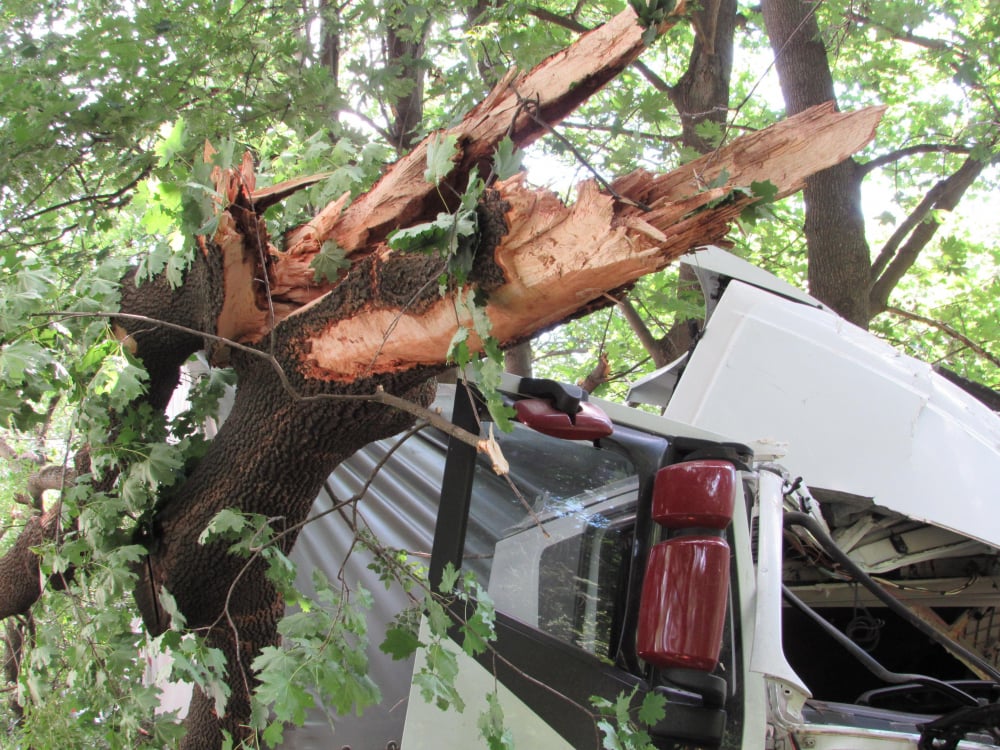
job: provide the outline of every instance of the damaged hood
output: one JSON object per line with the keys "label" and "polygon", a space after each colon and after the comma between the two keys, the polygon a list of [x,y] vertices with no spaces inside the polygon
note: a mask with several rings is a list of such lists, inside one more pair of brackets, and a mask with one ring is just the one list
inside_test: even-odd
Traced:
{"label": "damaged hood", "polygon": [[840,318],[803,293],[743,261],[714,248],[687,256],[705,288],[710,316],[703,336],[691,354],[634,384],[628,400],[665,407],[664,416],[752,445],[760,456],[772,456],[814,490],[872,500],[874,504],[1000,548],[1000,514],[996,509],[1000,484],[1000,416],[919,361],[898,352],[883,341]]}

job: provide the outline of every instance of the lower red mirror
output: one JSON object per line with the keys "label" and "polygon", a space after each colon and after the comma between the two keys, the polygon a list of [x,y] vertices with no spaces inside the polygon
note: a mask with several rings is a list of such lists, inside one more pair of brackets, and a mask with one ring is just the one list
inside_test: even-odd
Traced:
{"label": "lower red mirror", "polygon": [[641,599],[637,641],[638,654],[644,660],[660,668],[680,667],[709,671],[715,669],[721,647],[729,584],[730,552],[727,542],[719,536],[692,535],[674,538],[655,545],[650,551]]}

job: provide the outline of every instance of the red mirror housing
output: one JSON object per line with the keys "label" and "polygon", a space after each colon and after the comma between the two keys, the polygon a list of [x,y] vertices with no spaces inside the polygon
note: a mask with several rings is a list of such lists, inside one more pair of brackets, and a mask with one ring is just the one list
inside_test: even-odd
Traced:
{"label": "red mirror housing", "polygon": [[730,564],[729,546],[722,537],[693,535],[671,539],[655,545],[650,552],[642,593],[637,638],[637,654],[647,662],[661,668],[682,667],[711,672],[717,664],[721,647],[728,593]]}
{"label": "red mirror housing", "polygon": [[613,424],[609,417],[596,405],[584,401],[579,404],[580,410],[572,417],[554,407],[548,400],[539,398],[517,400],[514,404],[518,421],[543,434],[562,439],[591,441],[610,436],[613,432]]}
{"label": "red mirror housing", "polygon": [[674,529],[700,527],[722,530],[731,522],[734,510],[737,485],[737,473],[733,464],[722,460],[696,460],[671,465],[660,469],[657,474],[653,492],[652,519],[661,525]]}

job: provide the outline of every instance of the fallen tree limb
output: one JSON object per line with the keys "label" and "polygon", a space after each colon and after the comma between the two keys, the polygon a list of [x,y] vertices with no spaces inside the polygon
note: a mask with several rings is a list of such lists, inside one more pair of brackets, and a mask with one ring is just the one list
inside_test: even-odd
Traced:
{"label": "fallen tree limb", "polygon": [[[628,202],[619,202],[588,180],[580,185],[576,202],[567,207],[553,193],[528,187],[519,175],[497,186],[507,232],[494,251],[494,260],[503,273],[504,283],[491,291],[487,308],[494,338],[507,345],[571,317],[582,309],[611,303],[605,295],[663,267],[695,246],[723,241],[733,221],[756,199],[741,190],[756,182],[771,181],[780,197],[799,190],[809,174],[841,161],[870,141],[883,110],[877,107],[850,113],[835,112],[832,104],[816,107],[767,129],[734,141],[730,146],[660,177],[639,171],[613,183],[619,194],[652,207],[647,213]],[[314,323],[307,341],[298,349],[311,352],[305,375],[315,378],[344,381],[446,361],[453,336],[460,327],[472,328],[471,317],[458,300],[468,289],[456,291],[417,309],[382,304],[376,297],[341,318],[335,314],[317,331],[318,310],[310,305],[290,317],[307,313]],[[722,173],[729,175],[723,186],[708,188]],[[392,253],[382,246],[383,272]]]}

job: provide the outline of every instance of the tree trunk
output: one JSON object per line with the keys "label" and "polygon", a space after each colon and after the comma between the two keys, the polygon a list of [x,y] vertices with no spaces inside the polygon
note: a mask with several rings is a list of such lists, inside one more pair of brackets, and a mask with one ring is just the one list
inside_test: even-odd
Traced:
{"label": "tree trunk", "polygon": [[[808,279],[811,293],[851,322],[867,329],[870,318],[869,305],[870,250],[866,239],[860,189],[863,175],[853,159],[848,159],[812,176],[803,191],[806,216],[804,228],[808,247]],[[801,0],[764,0],[761,9],[774,54],[788,116],[823,102],[835,102],[832,74],[815,16],[816,4]]]}
{"label": "tree trunk", "polygon": [[[683,147],[700,154],[709,153],[719,145],[728,119],[731,71],[733,59],[737,11],[735,0],[711,0],[691,12],[692,23],[695,29],[695,40],[687,69],[668,94],[681,119]],[[689,349],[702,321],[695,319],[675,319],[666,334],[657,339],[637,310],[626,300],[619,307],[630,327],[657,368],[664,367]],[[687,266],[681,266],[676,288],[678,298],[690,288],[699,288],[693,273]],[[718,127],[716,136],[706,135],[701,128],[706,123],[713,123]]]}
{"label": "tree trunk", "polygon": [[692,11],[691,18],[696,30],[696,36],[688,66],[683,75],[670,90],[669,96],[681,119],[683,145],[700,154],[708,153],[718,145],[718,139],[706,138],[699,130],[699,126],[706,122],[716,123],[721,136],[728,117],[730,81],[734,50],[733,43],[736,24],[736,0],[710,0]]}
{"label": "tree trunk", "polygon": [[389,140],[399,155],[405,154],[416,142],[419,128],[423,120],[424,85],[426,66],[423,56],[428,23],[424,21],[417,29],[401,17],[408,4],[402,3],[390,4],[385,8],[386,22],[385,50],[387,67],[398,86],[402,81],[410,87],[404,92],[390,98],[391,119],[388,132]]}

